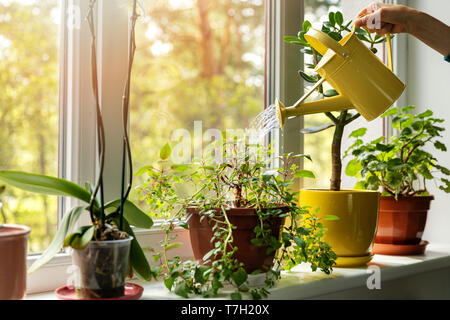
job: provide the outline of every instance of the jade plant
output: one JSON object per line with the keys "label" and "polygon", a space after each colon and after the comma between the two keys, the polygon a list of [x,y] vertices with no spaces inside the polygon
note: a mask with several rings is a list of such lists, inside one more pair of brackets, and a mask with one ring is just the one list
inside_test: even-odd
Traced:
{"label": "jade plant", "polygon": [[[99,171],[95,185],[86,182],[85,188],[70,181],[54,177],[17,171],[0,171],[0,179],[12,186],[28,191],[47,195],[66,196],[80,200],[85,203],[66,212],[50,245],[28,270],[30,273],[37,270],[50,260],[65,247],[70,247],[74,249],[85,249],[91,241],[99,241],[118,240],[133,237],[131,244],[129,271],[146,280],[150,280],[152,276],[152,271],[130,225],[143,228],[150,228],[153,223],[152,219],[131,202],[127,200],[132,181],[131,176],[125,191],[124,173],[122,178],[122,193],[119,199],[105,203],[104,194],[103,174],[105,161],[105,137],[98,86],[96,35],[94,23],[94,10],[97,0],[90,0],[87,20],[91,34],[91,57],[92,85],[95,101],[97,139],[98,151],[97,158],[99,166]],[[133,0],[133,13],[131,17],[131,28],[128,64],[128,70],[123,97],[124,131],[124,157],[131,163],[130,149],[126,122],[129,106],[131,73],[135,48],[134,40],[134,30],[137,18],[137,0]],[[75,232],[74,230],[84,211],[89,213],[91,225],[79,227]],[[125,172],[126,163],[124,159],[122,172]]]}
{"label": "jade plant", "polygon": [[[341,187],[342,166],[341,147],[345,127],[352,122],[360,117],[359,113],[350,112],[347,110],[341,112],[337,115],[327,111],[325,114],[332,122],[319,127],[310,128],[301,130],[302,134],[314,134],[334,127],[334,132],[331,149],[332,175],[330,181],[330,190],[335,191],[339,191]],[[299,71],[300,76],[308,83],[315,84],[321,80],[321,76],[316,73],[311,74],[322,58],[322,55],[313,48],[305,39],[305,35],[312,26],[311,21],[305,20],[302,27],[297,36],[287,36],[283,38],[285,42],[303,47],[300,51],[304,54],[312,58],[310,63],[305,64],[309,72]],[[351,32],[350,28],[352,21],[344,22],[342,12],[329,12],[328,21],[323,22],[321,30],[333,39],[337,41],[342,40],[346,33]],[[356,36],[362,41],[368,43],[371,51],[377,54],[377,49],[375,45],[386,42],[386,38],[376,35],[374,36],[366,30],[359,27],[355,29]],[[325,91],[323,85],[320,85],[317,90],[325,98],[339,95],[338,91],[332,89]]]}
{"label": "jade plant", "polygon": [[[228,148],[222,161],[217,161],[212,157],[207,157],[190,164],[173,164],[170,160],[171,149],[168,144],[160,151],[160,159],[153,165],[145,167],[137,173],[148,175],[146,183],[139,188],[143,198],[149,206],[151,214],[160,216],[163,220],[162,226],[166,233],[165,239],[161,244],[161,250],[154,253],[153,257],[168,289],[185,298],[193,294],[209,297],[217,296],[222,290],[228,291],[233,299],[241,299],[247,296],[256,299],[267,297],[270,289],[281,276],[281,270],[288,270],[303,262],[309,262],[313,271],[318,269],[327,274],[332,273],[332,267],[337,257],[330,246],[322,240],[325,230],[316,213],[297,205],[298,193],[290,190],[295,177],[314,177],[312,172],[299,169],[294,163],[297,158],[310,156],[289,154],[279,158],[281,165],[278,169],[268,170],[270,152],[257,148],[250,152],[249,146],[240,149],[234,144],[226,144]],[[231,211],[235,208],[252,208],[259,222],[254,226],[251,244],[257,247],[265,248],[266,255],[275,257],[271,264],[248,273],[243,263],[237,259],[235,254],[239,249],[234,242],[234,232],[236,226],[231,223]],[[211,242],[213,248],[198,261],[184,261],[178,256],[169,259],[168,251],[181,245],[172,233],[177,226],[188,229],[193,207],[200,216],[200,222],[207,218],[213,231],[212,239],[202,239]],[[260,273],[264,274],[264,286],[253,288],[249,285],[249,278]],[[272,228],[270,221],[277,218],[285,222],[278,236]]]}
{"label": "jade plant", "polygon": [[441,125],[445,120],[434,117],[431,109],[418,114],[412,114],[416,106],[408,106],[403,108],[394,107],[385,112],[382,117],[392,117],[392,127],[398,132],[389,138],[381,137],[365,144],[362,139],[367,132],[367,128],[359,128],[351,133],[350,137],[356,139],[354,143],[346,152],[346,156],[352,156],[353,158],[346,167],[346,174],[359,180],[356,185],[357,189],[378,190],[381,186],[384,196],[407,197],[428,195],[427,182],[435,182],[445,193],[450,193],[450,183],[449,178],[450,170],[440,165],[438,161],[432,152],[430,148],[446,152],[447,148],[443,142],[441,133],[446,129]]}

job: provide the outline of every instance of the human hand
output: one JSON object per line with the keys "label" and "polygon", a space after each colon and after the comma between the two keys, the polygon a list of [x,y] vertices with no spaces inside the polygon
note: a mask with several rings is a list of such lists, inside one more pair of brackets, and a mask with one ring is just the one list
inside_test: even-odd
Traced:
{"label": "human hand", "polygon": [[388,33],[394,34],[397,33],[411,33],[411,18],[417,10],[415,10],[406,6],[385,4],[378,2],[373,2],[359,13],[354,26],[365,28],[371,32],[375,32],[379,35],[382,36]]}

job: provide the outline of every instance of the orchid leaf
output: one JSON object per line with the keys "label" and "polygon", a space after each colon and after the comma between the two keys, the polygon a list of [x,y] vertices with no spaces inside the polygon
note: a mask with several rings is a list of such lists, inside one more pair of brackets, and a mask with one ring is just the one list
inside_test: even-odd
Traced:
{"label": "orchid leaf", "polygon": [[1,180],[15,187],[28,191],[41,194],[60,196],[70,196],[81,200],[87,203],[90,202],[91,193],[75,183],[62,179],[49,176],[16,171],[0,171],[0,180]]}
{"label": "orchid leaf", "polygon": [[27,273],[31,273],[37,270],[52,259],[61,249],[67,236],[72,230],[75,226],[79,219],[81,215],[85,210],[85,206],[80,206],[72,209],[72,210],[65,214],[55,235],[52,241],[49,246],[42,254],[32,265],[29,269]]}

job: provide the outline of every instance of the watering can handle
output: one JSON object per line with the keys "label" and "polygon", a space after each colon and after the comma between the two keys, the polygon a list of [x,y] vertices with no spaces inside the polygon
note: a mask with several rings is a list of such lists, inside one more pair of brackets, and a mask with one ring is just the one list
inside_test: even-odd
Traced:
{"label": "watering can handle", "polygon": [[[393,73],[393,65],[392,50],[391,41],[391,37],[390,33],[387,33],[386,36],[387,45],[388,63],[388,67]],[[356,25],[354,24],[353,23],[352,32],[353,33],[355,33],[356,29]],[[359,16],[359,18],[363,17],[364,15],[363,16]]]}
{"label": "watering can handle", "polygon": [[312,28],[310,28],[308,32],[305,34],[305,38],[312,47],[323,56],[329,48],[337,54],[344,58],[348,57],[348,54],[342,45],[333,39],[323,32]]}
{"label": "watering can handle", "polygon": [[387,45],[388,63],[388,67],[393,73],[393,65],[392,50],[391,41],[391,37],[389,33],[386,34]]}

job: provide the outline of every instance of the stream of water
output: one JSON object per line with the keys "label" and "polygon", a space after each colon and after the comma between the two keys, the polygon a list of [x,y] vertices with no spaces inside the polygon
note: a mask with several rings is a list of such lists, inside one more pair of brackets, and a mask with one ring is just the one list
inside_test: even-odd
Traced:
{"label": "stream of water", "polygon": [[272,130],[280,128],[278,118],[276,112],[276,105],[271,105],[256,116],[254,120],[249,124],[249,129],[256,130],[264,136],[268,134]]}

